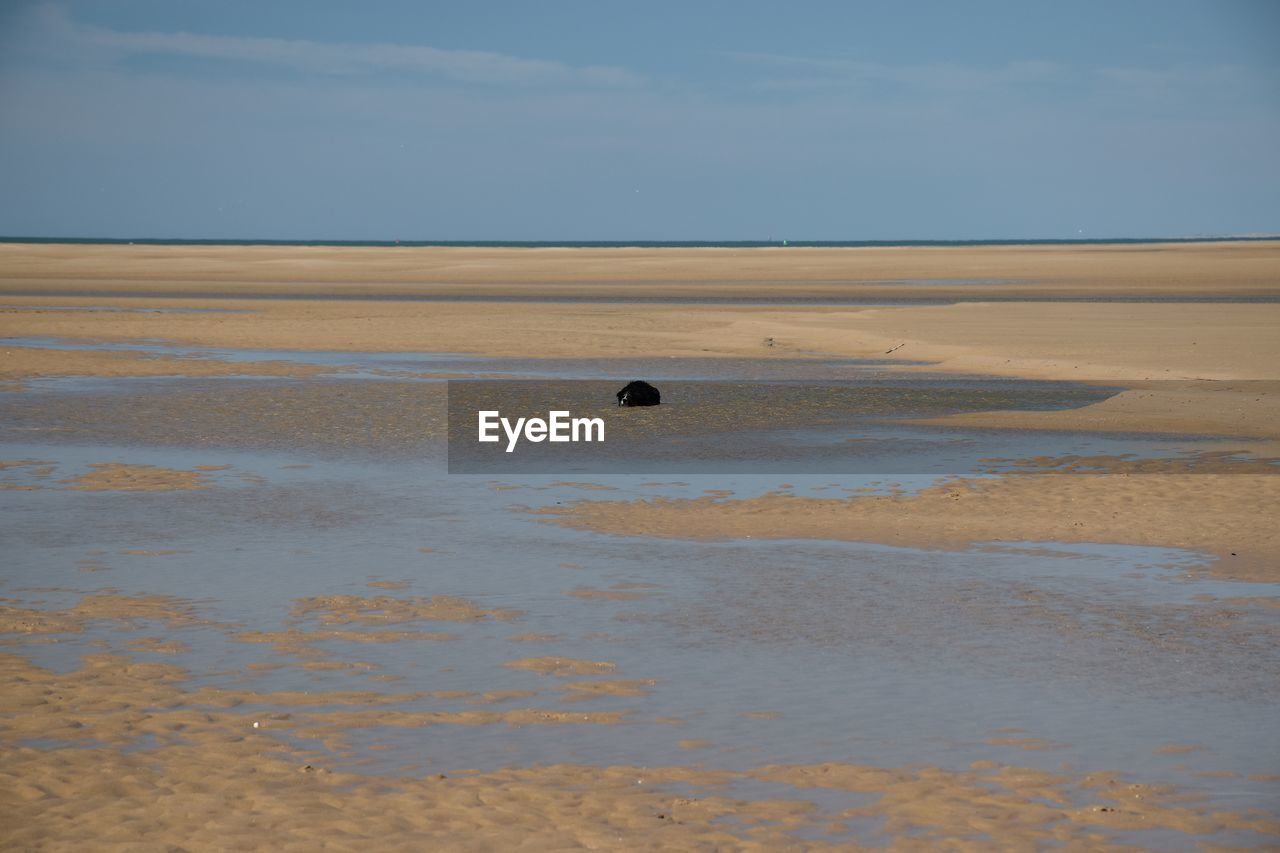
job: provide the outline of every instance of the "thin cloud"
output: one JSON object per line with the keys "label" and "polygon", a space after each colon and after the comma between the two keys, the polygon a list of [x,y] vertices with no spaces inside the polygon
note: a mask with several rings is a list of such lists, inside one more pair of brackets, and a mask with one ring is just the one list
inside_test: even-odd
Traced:
{"label": "thin cloud", "polygon": [[46,4],[40,12],[46,26],[82,47],[121,58],[133,56],[178,56],[238,63],[266,64],[314,74],[349,75],[382,71],[406,72],[441,77],[460,82],[507,86],[635,87],[644,79],[623,68],[604,66],[574,66],[559,62],[511,56],[493,52],[440,49],[432,46],[385,43],[334,43],[292,39],[220,36],[183,32],[134,32],[77,24],[56,4]]}
{"label": "thin cloud", "polygon": [[727,55],[739,60],[797,73],[765,81],[764,88],[786,89],[860,87],[887,85],[942,93],[979,92],[1022,85],[1047,83],[1062,79],[1068,70],[1056,63],[1040,61],[1015,62],[992,68],[946,63],[908,64],[892,64],[840,58],[817,58],[758,53],[733,52]]}
{"label": "thin cloud", "polygon": [[943,97],[990,96],[1001,94],[1033,93],[1053,87],[1057,104],[1087,97],[1126,101],[1141,106],[1182,104],[1191,110],[1202,110],[1206,103],[1244,98],[1266,99],[1280,90],[1280,77],[1273,71],[1230,64],[1141,67],[1106,67],[1073,65],[1044,61],[1017,61],[989,67],[951,63],[893,64],[841,58],[816,58],[760,53],[727,53],[728,57],[773,70],[753,85],[759,90],[785,92],[884,92]]}

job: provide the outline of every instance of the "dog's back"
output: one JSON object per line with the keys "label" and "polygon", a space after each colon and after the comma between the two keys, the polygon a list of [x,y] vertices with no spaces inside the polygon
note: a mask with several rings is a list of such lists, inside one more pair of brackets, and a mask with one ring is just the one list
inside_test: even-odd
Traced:
{"label": "dog's back", "polygon": [[642,380],[635,380],[623,387],[617,394],[618,405],[631,407],[640,406],[652,406],[660,404],[660,394],[657,388]]}

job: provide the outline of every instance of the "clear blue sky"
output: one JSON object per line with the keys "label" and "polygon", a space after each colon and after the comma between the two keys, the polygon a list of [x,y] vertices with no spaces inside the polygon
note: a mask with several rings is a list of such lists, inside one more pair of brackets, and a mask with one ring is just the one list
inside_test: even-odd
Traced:
{"label": "clear blue sky", "polygon": [[0,234],[42,236],[328,239],[944,239],[1169,236],[1280,232],[1280,3],[1273,0],[1013,2],[472,2],[285,0],[0,0]]}

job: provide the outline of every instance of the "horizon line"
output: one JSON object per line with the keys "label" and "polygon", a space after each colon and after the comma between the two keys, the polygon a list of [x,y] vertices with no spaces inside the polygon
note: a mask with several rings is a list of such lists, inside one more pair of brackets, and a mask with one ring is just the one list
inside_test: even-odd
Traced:
{"label": "horizon line", "polygon": [[877,239],[824,240],[788,239],[739,239],[717,240],[693,239],[601,239],[583,240],[561,239],[539,240],[499,239],[420,240],[321,238],[204,238],[33,236],[0,235],[1,244],[76,245],[214,245],[237,246],[329,246],[346,247],[551,248],[823,248],[942,246],[1141,244],[1229,242],[1256,242],[1280,239],[1279,232],[1229,235],[1045,238]]}

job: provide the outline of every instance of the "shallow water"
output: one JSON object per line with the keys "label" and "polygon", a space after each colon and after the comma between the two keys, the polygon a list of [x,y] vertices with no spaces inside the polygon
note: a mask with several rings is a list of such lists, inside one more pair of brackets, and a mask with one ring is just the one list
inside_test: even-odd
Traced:
{"label": "shallow water", "polygon": [[[1280,741],[1271,723],[1280,663],[1254,612],[1219,623],[1197,596],[1276,595],[1280,587],[1201,580],[1189,573],[1201,560],[1174,549],[1029,543],[953,554],[867,545],[789,541],[689,543],[610,537],[541,525],[506,508],[582,498],[581,488],[533,481],[508,492],[481,480],[447,478],[430,467],[324,464],[293,470],[287,457],[125,452],[117,456],[157,464],[230,464],[214,490],[177,494],[88,494],[52,490],[0,495],[13,548],[3,593],[56,608],[76,603],[78,592],[27,592],[30,587],[88,590],[105,584],[129,593],[170,595],[194,601],[205,618],[254,630],[282,630],[295,599],[320,595],[453,595],[526,613],[517,621],[429,625],[459,635],[453,642],[371,644],[322,642],[338,659],[377,665],[349,672],[270,671],[248,681],[257,689],[368,689],[368,672],[401,676],[399,690],[542,690],[534,706],[562,707],[551,678],[502,668],[506,660],[547,655],[614,662],[620,679],[656,679],[650,696],[604,697],[574,707],[633,711],[625,727],[561,726],[543,731],[463,729],[442,735],[379,729],[363,732],[351,761],[370,757],[372,744],[393,744],[396,767],[412,762],[422,771],[566,760],[664,765],[698,760],[738,768],[772,762],[841,760],[889,765],[926,761],[959,768],[981,757],[1026,764],[1120,767],[1137,774],[1169,773],[1187,757],[1153,752],[1165,743],[1203,744],[1196,768],[1269,773]],[[175,658],[213,684],[245,683],[247,665],[281,660],[267,645],[234,642],[232,628],[163,629],[198,650]],[[118,645],[126,638],[113,626],[67,642],[27,650],[39,662],[68,668],[92,638]],[[694,493],[707,482],[673,487],[617,484],[607,497]],[[110,460],[103,449],[23,448],[42,458]],[[763,479],[732,484],[741,495],[763,492],[779,484]],[[464,701],[412,703],[408,708],[466,710]],[[405,590],[370,589],[378,578],[411,582]],[[680,740],[708,740],[709,750],[680,749]],[[546,642],[512,642],[521,634],[553,634]],[[78,568],[87,558],[102,566],[90,576]],[[626,597],[577,597],[574,591]]]}
{"label": "shallow water", "polygon": [[[591,498],[688,497],[724,491],[743,498],[772,491],[837,496],[859,488],[924,488],[942,475],[981,473],[983,456],[1022,457],[1066,452],[1177,455],[1197,447],[1191,438],[1014,433],[979,449],[949,446],[969,433],[887,426],[882,442],[927,434],[935,449],[912,445],[910,476],[708,473],[656,480],[634,475],[593,476],[583,483],[556,476],[449,476],[438,448],[357,440],[347,449],[297,440],[259,444],[248,439],[260,425],[200,440],[176,423],[164,436],[114,432],[102,426],[141,398],[129,393],[98,393],[93,422],[52,435],[12,429],[28,422],[7,411],[0,459],[48,460],[56,470],[6,468],[0,480],[35,491],[0,491],[6,551],[0,595],[42,609],[66,609],[101,588],[189,600],[208,625],[94,623],[86,633],[20,649],[38,664],[69,670],[97,641],[123,653],[188,666],[196,683],[255,690],[464,691],[468,696],[415,698],[396,709],[458,711],[525,708],[627,712],[619,725],[360,727],[332,762],[370,772],[435,772],[567,761],[750,768],[769,763],[838,761],[895,767],[918,762],[960,769],[979,759],[1050,769],[1119,770],[1137,779],[1174,781],[1226,808],[1274,808],[1280,785],[1248,776],[1276,773],[1280,742],[1273,711],[1280,692],[1274,608],[1224,605],[1218,598],[1280,596],[1280,586],[1205,579],[1203,556],[1173,549],[1051,543],[990,543],[960,553],[807,540],[690,542],[609,536],[544,524],[517,509]],[[368,643],[334,638],[311,644],[324,658],[239,637],[247,631],[324,628],[321,612],[295,611],[299,598],[334,596],[460,596],[484,608],[519,609],[519,618],[378,625],[456,635],[454,639]],[[107,461],[177,468],[230,466],[205,472],[211,488],[184,492],[80,492],[60,483]],[[558,677],[503,666],[510,661],[549,656],[612,663],[610,675]],[[625,695],[575,696],[565,683],[648,679]],[[142,635],[182,640],[190,650],[157,656],[124,645]],[[76,405],[85,395],[54,388],[26,406]],[[534,691],[529,695],[474,704],[495,691]],[[601,375],[632,370],[632,365],[601,364]],[[351,668],[307,669],[316,660]],[[383,581],[407,581],[403,588],[369,587]],[[861,795],[831,793],[845,806]],[[246,721],[266,712],[249,702]]]}
{"label": "shallow water", "polygon": [[[389,379],[438,381],[458,376],[584,380],[606,378],[625,380],[642,374],[656,380],[674,379],[697,380],[736,377],[763,381],[848,373],[864,373],[870,369],[922,364],[908,360],[814,357],[803,360],[730,358],[702,359],[682,357],[609,359],[517,359],[484,357],[469,353],[435,352],[372,352],[201,347],[179,345],[163,341],[87,341],[48,337],[0,337],[0,345],[40,349],[142,353],[158,356],[240,363],[284,361],[313,367],[332,368],[333,372],[324,375],[355,379]],[[51,384],[62,380],[36,380]]]}

